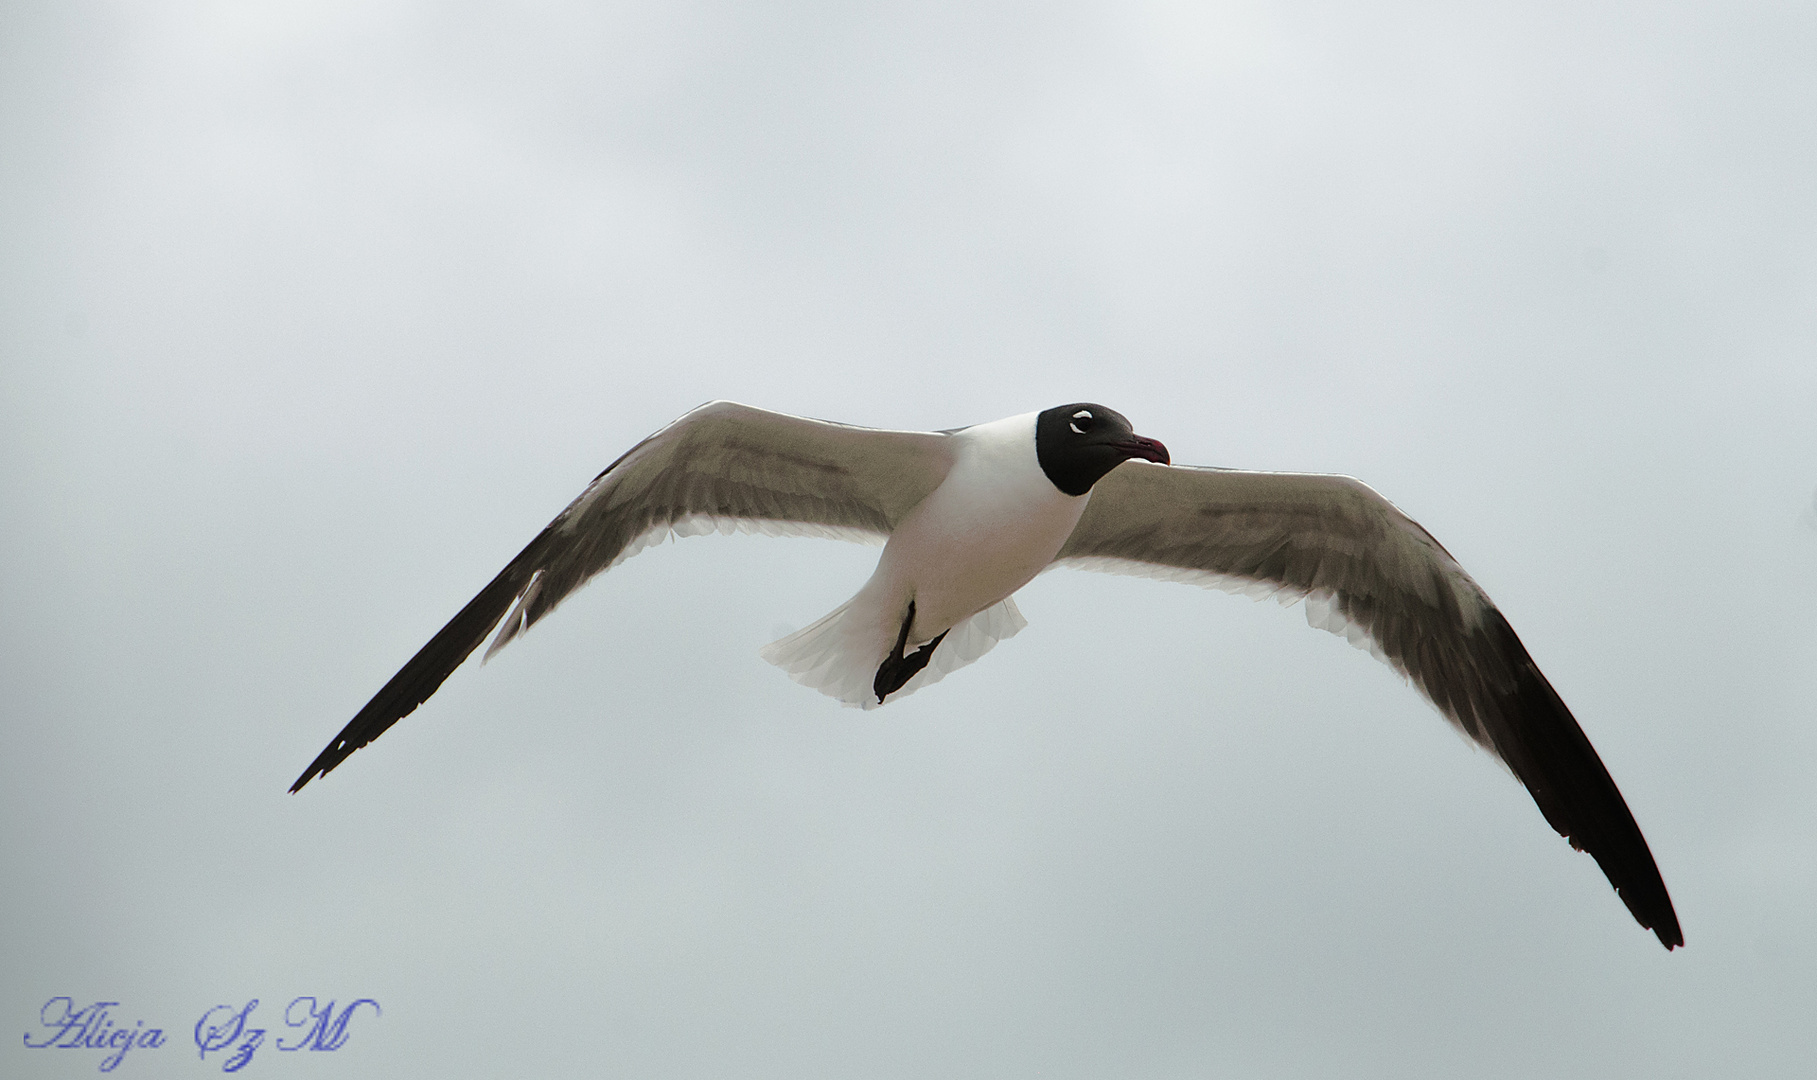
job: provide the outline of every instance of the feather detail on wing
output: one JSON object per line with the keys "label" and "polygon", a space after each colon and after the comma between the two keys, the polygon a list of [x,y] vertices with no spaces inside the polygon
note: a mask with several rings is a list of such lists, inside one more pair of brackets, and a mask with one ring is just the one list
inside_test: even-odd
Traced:
{"label": "feather detail on wing", "polygon": [[1528,789],[1547,821],[1577,848],[1591,852],[1636,919],[1669,948],[1684,943],[1672,904],[1643,836],[1608,772],[1571,714],[1489,598],[1431,535],[1366,485],[1350,477],[1205,469],[1134,462],[1122,465],[1098,482],[1081,522],[1056,559],[1058,565],[1183,581],[1286,603],[1308,600],[1308,621],[1366,648],[1408,678],[1456,727],[1498,757]]}
{"label": "feather detail on wing", "polygon": [[778,535],[811,535],[881,544],[906,514],[943,480],[953,461],[949,435],[869,429],[770,412],[720,400],[699,407],[638,444],[604,471],[399,671],[349,723],[292,785],[293,792],[377,737],[429,697],[502,621],[487,658],[527,630],[589,579],[667,537],[741,531]]}

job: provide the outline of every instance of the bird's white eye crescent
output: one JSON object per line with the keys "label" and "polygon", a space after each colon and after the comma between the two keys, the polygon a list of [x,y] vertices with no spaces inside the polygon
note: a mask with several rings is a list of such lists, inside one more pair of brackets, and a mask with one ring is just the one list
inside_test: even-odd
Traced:
{"label": "bird's white eye crescent", "polygon": [[[1073,414],[1069,425],[1072,431],[1079,434],[1085,434],[1095,418],[1089,410],[1079,410]],[[1083,427],[1079,421],[1084,420]]]}

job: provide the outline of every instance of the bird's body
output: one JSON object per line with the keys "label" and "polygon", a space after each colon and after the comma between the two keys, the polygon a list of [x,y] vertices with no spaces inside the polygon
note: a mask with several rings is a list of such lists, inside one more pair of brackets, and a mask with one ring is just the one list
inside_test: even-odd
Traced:
{"label": "bird's body", "polygon": [[977,658],[1025,624],[1011,596],[1038,573],[1055,564],[1164,578],[1307,604],[1309,621],[1373,652],[1409,679],[1460,731],[1499,758],[1527,788],[1550,825],[1597,861],[1635,917],[1669,948],[1684,943],[1663,881],[1623,798],[1574,718],[1481,588],[1425,530],[1364,484],[1347,477],[1172,466],[1163,446],[1135,434],[1120,413],[1084,402],[947,432],[861,429],[714,401],[687,414],[616,460],[375,695],[291,787],[295,792],[415,709],[499,626],[489,658],[592,577],[667,536],[738,530],[830,536],[885,544],[875,572],[850,600],[813,624],[767,647],[762,654],[798,681],[853,705],[871,708],[919,689]]}
{"label": "bird's body", "polygon": [[1030,413],[956,432],[956,462],[944,482],[905,519],[888,541],[872,581],[888,588],[887,603],[917,602],[917,617],[909,632],[910,643],[921,643],[1008,597],[1048,566],[1072,533],[1091,495],[1069,496],[1059,491],[1043,474],[1028,448],[1034,444],[1036,414]]}
{"label": "bird's body", "polygon": [[820,621],[766,648],[762,655],[803,683],[849,704],[868,708],[882,705],[885,696],[874,693],[874,674],[901,636],[908,648],[922,646],[981,615],[956,641],[944,642],[929,667],[886,697],[903,697],[973,659],[1025,625],[1009,597],[1049,565],[1072,533],[1091,495],[1070,496],[1058,490],[1040,469],[1033,454],[1036,414],[1029,413],[951,433],[953,464],[941,483],[890,534],[873,575],[851,600]]}

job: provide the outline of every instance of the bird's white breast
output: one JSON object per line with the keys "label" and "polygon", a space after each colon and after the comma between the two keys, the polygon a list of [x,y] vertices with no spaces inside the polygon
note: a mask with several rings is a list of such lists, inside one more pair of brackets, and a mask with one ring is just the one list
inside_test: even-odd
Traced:
{"label": "bird's white breast", "polygon": [[909,640],[924,641],[1011,595],[1048,565],[1071,534],[1090,498],[1069,496],[1058,490],[1041,469],[1035,449],[1036,414],[1030,413],[963,430],[953,436],[959,443],[956,461],[944,482],[907,516],[888,541],[873,581],[888,596],[916,602],[916,617]]}

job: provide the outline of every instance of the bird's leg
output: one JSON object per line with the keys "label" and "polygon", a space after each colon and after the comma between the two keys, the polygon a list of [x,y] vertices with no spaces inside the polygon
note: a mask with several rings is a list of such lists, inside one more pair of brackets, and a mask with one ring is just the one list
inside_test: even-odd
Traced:
{"label": "bird's leg", "polygon": [[895,646],[879,667],[872,686],[880,705],[889,694],[898,690],[927,665],[934,650],[947,634],[943,632],[905,657],[903,652],[915,614],[915,605],[911,599]]}

